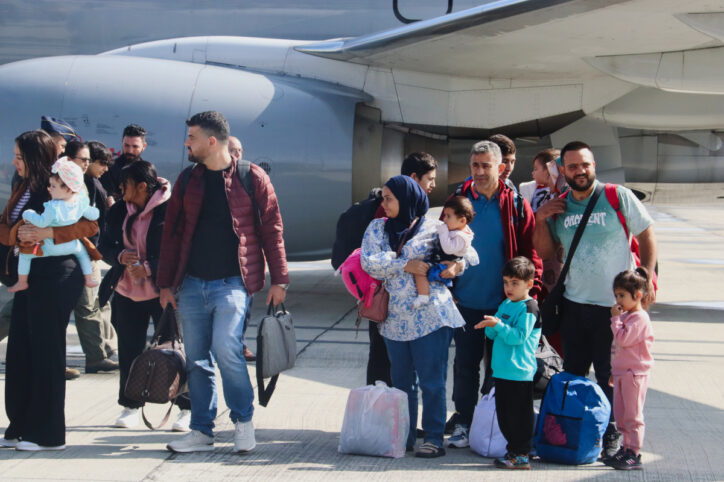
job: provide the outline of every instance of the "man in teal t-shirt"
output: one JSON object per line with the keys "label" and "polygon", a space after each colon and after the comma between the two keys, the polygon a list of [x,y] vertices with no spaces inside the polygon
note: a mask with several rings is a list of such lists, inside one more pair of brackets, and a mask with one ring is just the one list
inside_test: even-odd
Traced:
{"label": "man in teal t-shirt", "polygon": [[[628,239],[615,211],[603,192],[594,206],[578,246],[574,253],[565,283],[564,303],[560,330],[562,339],[565,371],[585,377],[593,363],[598,384],[612,402],[612,389],[609,385],[612,333],[610,329],[610,307],[615,304],[612,287],[614,277],[620,272],[634,267]],[[591,148],[583,142],[575,141],[566,145],[561,152],[564,174],[571,189],[565,199],[552,199],[537,211],[534,241],[536,250],[543,259],[551,259],[560,243],[567,253],[584,211],[599,181],[595,178],[595,161]],[[616,186],[621,209],[630,233],[639,240],[641,264],[653,274],[656,261],[656,244],[652,219],[644,207],[630,190],[622,186]],[[618,449],[619,434],[611,422],[604,437],[604,456],[613,456]],[[653,296],[654,290],[651,286],[649,291]]]}

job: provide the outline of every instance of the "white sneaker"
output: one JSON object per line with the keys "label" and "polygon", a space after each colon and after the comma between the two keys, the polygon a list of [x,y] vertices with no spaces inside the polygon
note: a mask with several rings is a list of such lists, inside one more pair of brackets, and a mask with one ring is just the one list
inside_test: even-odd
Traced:
{"label": "white sneaker", "polygon": [[7,439],[3,437],[4,438],[0,438],[0,448],[15,448],[19,441],[19,439]]}
{"label": "white sneaker", "polygon": [[248,452],[254,449],[256,445],[254,426],[251,420],[247,422],[235,422],[234,448],[235,452]]}
{"label": "white sneaker", "polygon": [[203,433],[197,430],[194,430],[180,438],[166,445],[169,451],[180,453],[184,453],[200,451],[212,451],[214,448],[214,438]]}
{"label": "white sneaker", "polygon": [[129,408],[125,407],[122,412],[115,422],[114,426],[120,428],[133,428],[140,424],[139,409],[135,408]]}
{"label": "white sneaker", "polygon": [[172,431],[179,432],[189,432],[190,428],[191,410],[181,410],[177,418],[172,427]]}
{"label": "white sneaker", "polygon": [[66,446],[65,445],[53,446],[41,446],[33,442],[27,441],[18,441],[15,447],[15,450],[20,451],[56,451],[65,450]]}
{"label": "white sneaker", "polygon": [[460,448],[470,447],[469,438],[469,430],[467,426],[460,424],[456,424],[453,431],[452,436],[448,438],[447,443],[447,447]]}

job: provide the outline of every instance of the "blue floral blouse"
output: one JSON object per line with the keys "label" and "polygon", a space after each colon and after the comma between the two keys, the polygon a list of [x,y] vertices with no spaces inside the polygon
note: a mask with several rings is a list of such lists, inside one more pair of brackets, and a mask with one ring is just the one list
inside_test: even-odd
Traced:
{"label": "blue floral blouse", "polygon": [[[390,296],[388,316],[385,322],[379,324],[379,331],[383,337],[397,341],[408,341],[415,340],[446,326],[454,328],[464,326],[464,320],[454,304],[450,291],[440,282],[430,282],[430,302],[417,309],[413,308],[413,301],[417,295],[413,274],[404,272],[404,267],[409,260],[423,260],[431,254],[437,235],[436,228],[440,221],[424,218],[416,235],[404,245],[399,257],[390,247],[388,236],[384,229],[385,218],[372,220],[366,231],[362,242],[361,253],[362,268],[373,277],[384,281],[384,285]],[[478,264],[477,254],[473,259],[467,259],[472,264]]]}

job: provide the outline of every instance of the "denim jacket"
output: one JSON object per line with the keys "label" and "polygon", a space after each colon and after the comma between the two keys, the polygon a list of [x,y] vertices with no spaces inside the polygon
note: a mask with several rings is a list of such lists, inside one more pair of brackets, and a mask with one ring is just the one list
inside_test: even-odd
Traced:
{"label": "denim jacket", "polygon": [[[413,301],[417,295],[413,274],[404,272],[404,267],[409,260],[423,260],[431,254],[437,235],[437,226],[440,222],[423,217],[422,223],[416,235],[405,244],[399,257],[390,247],[388,236],[384,229],[385,219],[376,219],[371,222],[366,231],[362,243],[361,260],[362,268],[374,278],[383,280],[390,297],[388,317],[384,323],[379,324],[380,335],[395,341],[410,341],[420,338],[445,326],[454,328],[464,326],[464,321],[453,301],[450,291],[440,282],[430,282],[430,302],[417,309],[413,308]],[[477,256],[469,262],[477,263]]]}

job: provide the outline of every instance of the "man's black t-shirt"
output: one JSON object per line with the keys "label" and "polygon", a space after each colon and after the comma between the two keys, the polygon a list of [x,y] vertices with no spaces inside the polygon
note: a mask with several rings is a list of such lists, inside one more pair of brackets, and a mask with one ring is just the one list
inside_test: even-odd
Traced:
{"label": "man's black t-shirt", "polygon": [[230,277],[240,276],[239,258],[238,257],[239,239],[233,229],[232,218],[225,190],[224,177],[224,171],[213,171],[206,169],[203,174],[204,192],[202,204],[191,246],[187,273],[192,276],[209,281]]}

